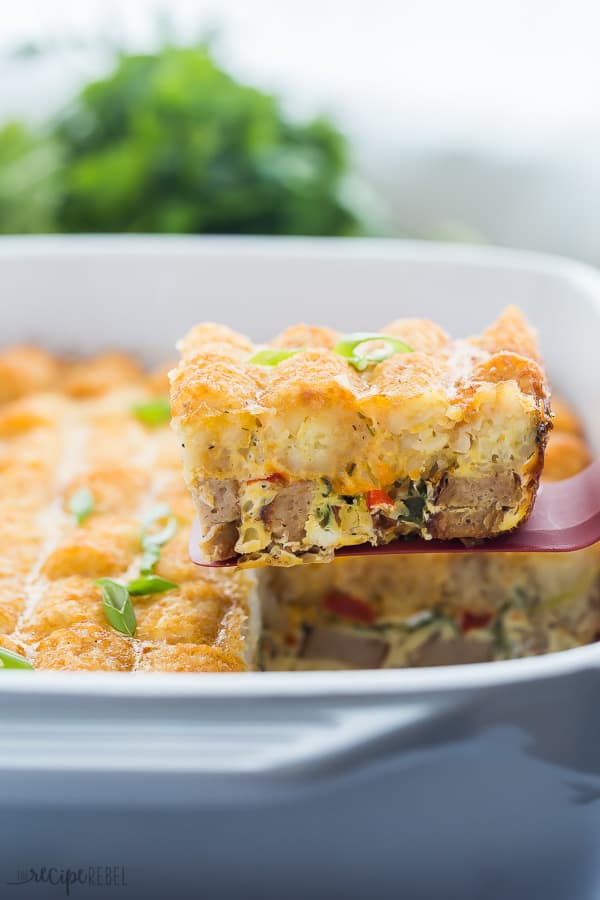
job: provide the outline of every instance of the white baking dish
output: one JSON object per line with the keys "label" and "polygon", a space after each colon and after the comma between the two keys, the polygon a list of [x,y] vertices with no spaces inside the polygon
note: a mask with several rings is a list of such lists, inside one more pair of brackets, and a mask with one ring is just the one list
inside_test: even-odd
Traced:
{"label": "white baking dish", "polygon": [[[1,816],[4,808],[17,806],[40,843],[60,853],[46,819],[32,810],[59,804],[81,818],[91,809],[166,805],[179,808],[172,829],[191,819],[202,838],[201,881],[211,899],[243,885],[246,896],[270,896],[265,867],[286,877],[286,897],[327,896],[307,887],[307,866],[345,897],[432,897],[443,879],[445,897],[471,897],[474,857],[502,874],[486,886],[486,897],[585,896],[563,891],[555,866],[569,868],[569,890],[596,877],[590,842],[600,831],[597,799],[600,795],[600,649],[599,645],[543,658],[448,669],[231,675],[2,673],[0,681],[0,864],[24,849],[22,833]],[[584,416],[593,446],[600,453],[600,278],[592,270],[573,263],[520,253],[379,241],[104,238],[5,238],[0,241],[1,343],[34,340],[58,350],[90,351],[116,345],[141,353],[149,362],[173,356],[174,341],[199,319],[218,319],[260,340],[299,319],[349,330],[371,329],[402,315],[430,316],[457,334],[477,331],[510,302],[519,304],[539,328],[552,380]],[[73,825],[70,848],[83,855],[95,823],[95,847],[112,847],[121,827],[112,820],[109,840],[99,811],[84,825]],[[545,887],[523,893],[513,880],[515,860],[527,869],[533,858],[546,866]],[[156,864],[142,862],[147,844],[141,843],[131,864],[146,897],[156,896]],[[181,839],[170,861],[184,869],[200,850]],[[151,829],[152,817],[141,815],[135,827]],[[235,871],[226,865],[231,852],[238,860]]]}

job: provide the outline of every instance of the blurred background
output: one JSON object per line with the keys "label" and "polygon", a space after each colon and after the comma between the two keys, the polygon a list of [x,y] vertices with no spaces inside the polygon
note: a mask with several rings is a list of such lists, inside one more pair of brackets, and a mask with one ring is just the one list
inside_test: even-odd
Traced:
{"label": "blurred background", "polygon": [[384,235],[500,244],[555,252],[600,263],[600,8],[598,0],[436,0],[304,1],[217,0],[126,1],[21,0],[3,6],[0,50],[0,233],[117,232]]}

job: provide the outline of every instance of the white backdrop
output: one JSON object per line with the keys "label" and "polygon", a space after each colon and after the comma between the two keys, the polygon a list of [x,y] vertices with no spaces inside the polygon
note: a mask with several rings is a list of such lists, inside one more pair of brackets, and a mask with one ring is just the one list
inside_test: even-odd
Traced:
{"label": "white backdrop", "polygon": [[[29,41],[75,38],[94,43],[100,37],[144,48],[156,41],[158,17],[167,10],[177,39],[191,40],[212,27],[219,28],[218,56],[239,74],[284,95],[292,113],[332,112],[354,140],[358,166],[391,207],[391,226],[405,235],[478,239],[554,251],[600,262],[600,4],[595,0],[411,0],[303,0],[299,3],[279,0],[139,0],[88,0],[77,5],[70,0],[22,0],[17,4],[3,3],[0,45],[6,47]],[[107,53],[89,45],[57,56],[0,61],[0,82],[12,89],[0,91],[0,119],[12,115],[35,118],[61,105],[81,80],[106,68]]]}

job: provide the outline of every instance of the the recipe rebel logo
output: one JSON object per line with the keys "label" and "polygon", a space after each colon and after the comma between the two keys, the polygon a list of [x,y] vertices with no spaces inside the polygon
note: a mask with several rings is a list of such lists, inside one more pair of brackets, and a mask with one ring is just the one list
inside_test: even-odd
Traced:
{"label": "the recipe rebel logo", "polygon": [[[100,888],[115,889],[128,887],[125,867],[117,865],[101,866],[67,868],[51,866],[45,866],[37,868],[32,867],[18,870],[14,879],[4,882],[7,887],[27,887],[31,889],[38,885],[41,890],[41,896],[47,897],[48,893],[43,890],[49,886],[62,889],[67,897],[72,896],[75,888]],[[28,891],[27,897],[31,896]]]}

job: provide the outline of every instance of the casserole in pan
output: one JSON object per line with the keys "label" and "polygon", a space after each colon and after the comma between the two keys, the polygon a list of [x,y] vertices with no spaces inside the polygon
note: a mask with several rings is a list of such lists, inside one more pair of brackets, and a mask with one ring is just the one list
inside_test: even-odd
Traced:
{"label": "casserole in pan", "polygon": [[[269,896],[274,884],[285,885],[286,896],[408,897],[592,897],[598,880],[596,840],[600,834],[600,771],[598,715],[600,648],[593,645],[537,658],[418,670],[220,674],[3,672],[0,684],[0,769],[2,876],[25,865],[34,844],[63,863],[114,853],[125,835],[137,834],[129,856],[129,879],[144,896],[161,896],[166,888],[159,875],[178,878],[188,892],[201,882],[208,896]],[[54,351],[84,353],[118,349],[140,354],[150,366],[168,359],[175,342],[195,321],[216,318],[260,341],[300,318],[354,331],[374,322],[414,314],[435,320],[453,333],[476,333],[509,303],[518,304],[539,330],[551,382],[583,420],[590,447],[600,452],[600,382],[597,353],[600,330],[600,291],[596,274],[575,264],[508,252],[459,249],[388,242],[185,240],[137,239],[7,239],[0,245],[2,343],[32,342]],[[135,811],[163,805],[175,847],[168,862],[156,863],[147,851],[159,842],[156,820]],[[41,808],[62,807],[62,842],[55,841]],[[116,804],[129,810],[121,823],[103,818]],[[237,862],[235,870],[227,863],[233,846]]]}
{"label": "casserole in pan", "polygon": [[[458,480],[472,485],[453,511],[473,523],[508,516],[513,489],[520,493],[530,476],[498,465],[533,467],[537,486],[548,429],[547,399],[520,393],[542,375],[538,364],[505,348],[522,348],[524,338],[537,356],[533,335],[514,306],[481,338],[461,342],[459,367],[455,347],[439,328],[422,320],[397,320],[395,325],[414,345],[401,353],[410,365],[373,362],[360,397],[371,400],[372,377],[388,379],[395,395],[382,405],[418,417],[403,438],[370,443],[365,436],[380,431],[378,419],[350,412],[356,470],[351,480],[299,479],[283,473],[281,460],[266,460],[255,431],[269,418],[234,420],[235,397],[222,383],[248,354],[247,340],[221,325],[196,326],[192,333],[201,355],[189,348],[182,369],[170,373],[174,385],[183,373],[195,396],[173,402],[193,420],[202,409],[205,425],[197,435],[180,433],[184,459],[204,440],[213,467],[238,457],[253,468],[238,479],[212,478],[190,486],[199,512],[227,556],[228,534],[250,534],[265,550],[253,564],[272,563],[262,571],[214,570],[190,562],[193,503],[184,486],[178,442],[170,425],[167,366],[146,372],[133,356],[111,350],[75,359],[27,344],[0,350],[0,664],[3,670],[225,672],[266,669],[388,668],[472,663],[542,654],[592,643],[600,630],[600,556],[597,549],[555,555],[470,553],[457,558],[441,549],[428,561],[359,557],[301,571],[277,572],[278,565],[321,559],[319,543],[335,543],[344,527],[357,530],[345,539],[389,541],[401,520],[424,528],[426,509],[439,521],[450,485],[459,501]],[[328,455],[347,454],[350,443],[333,427],[320,431],[316,424],[330,390],[346,384],[349,365],[340,359],[335,382],[318,367],[309,393],[316,415],[300,412],[307,426],[280,441],[290,465],[312,466]],[[552,431],[550,479],[585,468],[590,456],[579,417],[564,403]],[[383,465],[393,472],[391,486],[358,494],[345,493]],[[269,524],[282,536],[293,531],[309,548],[298,557],[268,536]],[[445,387],[438,391],[414,372],[437,367]],[[402,447],[412,446],[409,476],[397,471]],[[294,353],[303,368],[314,365],[313,349]],[[486,379],[469,383],[472,365],[485,367]],[[266,380],[264,372],[252,363],[254,391]],[[439,423],[425,425],[433,394]],[[438,448],[424,467],[419,445]],[[313,342],[323,339],[324,329],[305,329]],[[416,349],[433,341],[438,356]],[[410,404],[398,396],[398,387],[409,392]],[[213,407],[224,402],[229,408],[215,416]],[[482,341],[497,351],[491,356],[479,346]],[[481,427],[490,432],[478,448]],[[288,399],[293,414],[303,404]]]}

